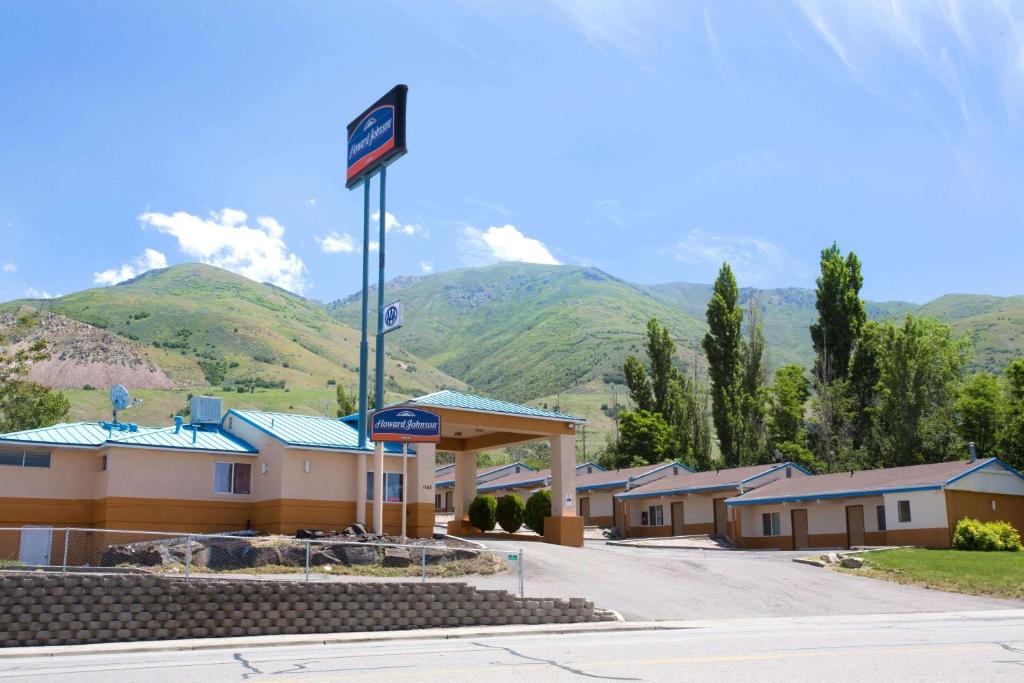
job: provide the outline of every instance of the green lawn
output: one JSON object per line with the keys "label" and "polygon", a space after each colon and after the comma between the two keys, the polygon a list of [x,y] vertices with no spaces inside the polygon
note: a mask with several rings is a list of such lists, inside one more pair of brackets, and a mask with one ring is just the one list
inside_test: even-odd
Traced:
{"label": "green lawn", "polygon": [[865,568],[852,571],[903,583],[922,585],[948,591],[1020,599],[1024,599],[1024,552],[991,552],[948,550],[908,549],[894,549],[863,554]]}

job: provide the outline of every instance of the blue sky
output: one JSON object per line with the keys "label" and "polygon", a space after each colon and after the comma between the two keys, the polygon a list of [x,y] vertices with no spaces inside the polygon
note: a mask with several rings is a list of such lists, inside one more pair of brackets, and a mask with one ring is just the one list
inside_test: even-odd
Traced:
{"label": "blue sky", "polygon": [[1019,2],[865,1],[584,2],[66,2],[0,1],[0,299],[61,294],[115,282],[152,267],[202,259],[325,301],[354,292],[360,282],[362,194],[344,189],[345,123],[398,81],[409,84],[408,154],[389,171],[388,276],[425,273],[507,259],[591,265],[636,282],[711,281],[722,259],[730,260],[742,285],[813,286],[819,250],[834,240],[863,258],[867,298],[924,301],[948,292],[1023,294],[1024,212],[1024,10]]}

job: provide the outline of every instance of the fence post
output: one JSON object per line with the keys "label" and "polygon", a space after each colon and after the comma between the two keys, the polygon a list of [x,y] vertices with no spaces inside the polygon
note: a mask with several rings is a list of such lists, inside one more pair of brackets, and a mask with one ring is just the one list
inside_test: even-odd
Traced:
{"label": "fence post", "polygon": [[310,540],[306,539],[305,556],[305,581],[309,583],[310,575]]}
{"label": "fence post", "polygon": [[524,564],[523,551],[520,547],[518,556],[519,572],[520,594],[520,598],[525,598],[524,573]]}
{"label": "fence post", "polygon": [[63,551],[62,573],[67,573],[68,555],[68,550],[70,538],[70,528],[65,528],[65,539]]}
{"label": "fence post", "polygon": [[190,571],[192,560],[192,538],[191,534],[187,534],[186,555],[185,575],[186,579],[190,579]]}
{"label": "fence post", "polygon": [[424,545],[421,549],[421,567],[422,583],[426,582],[427,569],[426,556],[426,548]]}

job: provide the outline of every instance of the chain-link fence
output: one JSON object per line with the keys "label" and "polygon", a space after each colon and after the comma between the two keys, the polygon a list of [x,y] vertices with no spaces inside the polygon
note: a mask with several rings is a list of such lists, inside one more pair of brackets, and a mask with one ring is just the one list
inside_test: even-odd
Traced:
{"label": "chain-link fence", "polygon": [[186,577],[232,576],[283,580],[326,581],[457,580],[525,595],[523,551],[498,551],[440,541],[406,544],[395,544],[346,539],[342,537],[300,539],[284,536],[262,536],[247,532],[214,535],[76,528],[25,527],[0,529],[0,570],[97,571],[145,573]]}

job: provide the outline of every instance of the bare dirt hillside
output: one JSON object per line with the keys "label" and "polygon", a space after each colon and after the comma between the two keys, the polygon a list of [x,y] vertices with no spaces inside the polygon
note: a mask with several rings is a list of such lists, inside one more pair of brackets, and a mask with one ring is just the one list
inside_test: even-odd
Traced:
{"label": "bare dirt hillside", "polygon": [[46,340],[50,359],[32,365],[27,376],[29,380],[54,388],[81,388],[87,385],[103,389],[114,384],[122,384],[130,388],[173,389],[174,384],[160,367],[147,358],[132,341],[81,322],[56,314],[23,309],[16,314],[0,314],[0,333],[13,348],[23,347],[39,339]]}

